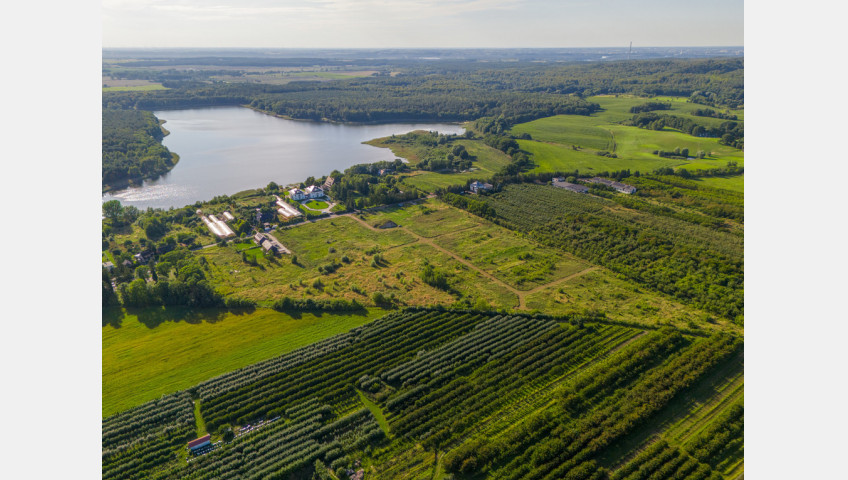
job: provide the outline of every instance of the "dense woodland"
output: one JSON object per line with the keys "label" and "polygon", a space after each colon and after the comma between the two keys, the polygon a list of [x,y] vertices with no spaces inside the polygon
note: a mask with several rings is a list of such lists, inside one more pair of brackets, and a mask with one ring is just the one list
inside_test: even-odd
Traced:
{"label": "dense woodland", "polygon": [[249,104],[255,108],[292,118],[354,122],[383,122],[416,120],[443,121],[475,120],[481,117],[504,115],[511,124],[558,114],[590,114],[597,108],[582,100],[583,96],[605,94],[666,95],[690,97],[693,101],[714,107],[737,108],[744,104],[742,59],[701,59],[697,60],[652,60],[625,62],[566,64],[455,62],[447,61],[405,66],[394,76],[379,76],[329,82],[299,82],[282,85],[238,84],[213,84],[195,81],[169,83],[170,90],[138,92],[104,92],[103,108],[134,108],[144,110],[196,106]]}
{"label": "dense woodland", "polygon": [[147,178],[159,175],[168,171],[175,165],[176,157],[160,143],[164,135],[158,119],[150,112],[134,110],[104,109],[102,113],[102,181],[104,185],[121,180]]}

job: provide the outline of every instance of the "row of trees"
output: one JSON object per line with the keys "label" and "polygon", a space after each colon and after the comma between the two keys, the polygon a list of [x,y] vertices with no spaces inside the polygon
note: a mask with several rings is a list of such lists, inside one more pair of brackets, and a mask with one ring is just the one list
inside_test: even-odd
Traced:
{"label": "row of trees", "polygon": [[[739,238],[714,232],[671,215],[652,215],[635,222],[634,216],[626,211],[610,212],[605,209],[606,200],[585,196],[577,196],[565,190],[525,184],[505,186],[500,192],[474,199],[443,194],[445,201],[507,227],[527,233],[543,243],[560,248],[621,273],[637,282],[738,322],[742,323],[744,271]],[[536,175],[521,175],[520,179],[526,180]],[[479,201],[486,205],[477,207]]]}
{"label": "row of trees", "polygon": [[470,315],[463,319],[449,313],[423,312],[411,312],[385,318],[381,321],[372,323],[360,331],[356,343],[330,352],[276,374],[261,378],[234,390],[228,390],[217,396],[204,399],[201,408],[207,427],[214,428],[222,424],[264,417],[268,411],[294,404],[305,399],[315,397],[324,404],[339,405],[358,401],[352,383],[364,374],[376,368],[387,370],[414,357],[418,351],[444,342],[466,332],[483,317]]}
{"label": "row of trees", "polygon": [[688,118],[649,112],[635,115],[629,122],[630,125],[655,130],[661,130],[667,126],[697,137],[707,137],[720,138],[719,143],[740,149],[744,149],[744,124],[733,121],[724,122],[716,127],[699,124]]}
{"label": "row of trees", "polygon": [[[644,373],[616,380],[603,402],[595,403],[589,411],[578,417],[571,416],[558,404],[531,416],[495,440],[474,442],[453,451],[445,456],[444,464],[449,471],[467,473],[486,471],[492,476],[512,480],[535,478],[595,478],[603,475],[594,461],[603,450],[642,425],[721,362],[729,358],[740,346],[740,341],[729,336],[717,335],[699,341]],[[615,356],[620,361],[624,355],[619,351]],[[593,375],[596,370],[592,369],[582,375]]]}

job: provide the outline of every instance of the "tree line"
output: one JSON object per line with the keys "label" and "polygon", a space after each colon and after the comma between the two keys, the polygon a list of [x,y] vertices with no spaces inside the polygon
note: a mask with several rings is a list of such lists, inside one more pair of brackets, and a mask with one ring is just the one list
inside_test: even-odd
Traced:
{"label": "tree line", "polygon": [[153,177],[169,171],[176,162],[176,156],[161,144],[163,134],[159,121],[151,112],[129,110],[103,109],[102,114],[102,181],[104,185],[118,181]]}
{"label": "tree line", "polygon": [[719,143],[740,149],[744,149],[744,124],[733,121],[722,122],[718,127],[707,126],[699,124],[688,118],[669,115],[662,115],[651,112],[635,114],[630,120],[629,125],[654,130],[661,130],[666,127],[673,128],[693,136],[719,138]]}

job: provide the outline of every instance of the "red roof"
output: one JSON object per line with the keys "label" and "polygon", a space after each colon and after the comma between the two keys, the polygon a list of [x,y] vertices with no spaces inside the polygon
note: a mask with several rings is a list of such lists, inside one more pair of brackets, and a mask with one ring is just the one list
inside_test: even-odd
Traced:
{"label": "red roof", "polygon": [[210,441],[212,435],[208,434],[204,436],[189,442],[188,444],[188,448],[192,448],[196,446],[204,443]]}

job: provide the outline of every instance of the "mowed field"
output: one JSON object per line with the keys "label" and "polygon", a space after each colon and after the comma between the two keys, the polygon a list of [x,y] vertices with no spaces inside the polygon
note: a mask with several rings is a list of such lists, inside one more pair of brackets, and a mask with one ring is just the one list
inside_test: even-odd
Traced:
{"label": "mowed field", "polygon": [[744,192],[744,175],[736,175],[738,176],[720,177],[706,177],[694,180],[705,185],[718,188],[740,192]]}
{"label": "mowed field", "polygon": [[[594,97],[590,100],[600,103],[606,110],[588,117],[569,115],[559,115],[516,125],[512,130],[514,135],[529,134],[533,140],[519,140],[520,147],[532,154],[536,165],[535,172],[564,171],[578,170],[582,173],[609,171],[628,169],[632,171],[649,172],[662,167],[686,168],[692,170],[724,167],[730,160],[744,166],[744,155],[742,151],[718,143],[718,139],[696,137],[667,128],[661,131],[656,131],[621,125],[616,123],[630,118],[629,107],[644,103],[649,99]],[[656,150],[672,151],[676,148],[689,149],[691,156],[701,150],[707,153],[707,158],[694,160],[662,158],[652,153]],[[659,112],[678,116],[691,117],[701,123],[708,124],[718,119],[679,114],[676,110]],[[600,150],[615,153],[617,158],[596,155]],[[690,109],[703,106],[674,102],[674,106],[685,105]]]}
{"label": "mowed field", "polygon": [[166,310],[151,308],[124,313],[114,310],[104,311],[105,324],[102,329],[102,413],[105,417],[173,392],[187,388],[209,378],[276,356],[365,324],[385,314],[382,309],[371,309],[361,314],[306,313],[291,315],[266,309],[237,313],[214,309],[198,311],[180,307],[170,307]]}
{"label": "mowed field", "polygon": [[471,156],[477,157],[472,163],[472,168],[469,172],[453,173],[443,173],[427,171],[418,171],[414,174],[405,178],[403,182],[426,191],[434,191],[438,188],[444,188],[451,185],[464,184],[466,180],[471,179],[489,178],[510,162],[509,156],[500,151],[482,143],[482,141],[462,140],[454,143],[464,146]]}
{"label": "mowed field", "polygon": [[[662,167],[683,168],[690,170],[721,168],[732,162],[744,167],[744,151],[720,144],[717,138],[695,137],[670,128],[658,132],[621,124],[634,117],[629,108],[651,101],[670,103],[673,108],[656,112],[686,118],[707,126],[717,126],[728,120],[692,115],[693,110],[709,108],[703,105],[689,103],[685,98],[671,97],[644,98],[628,96],[595,96],[586,99],[602,105],[602,110],[589,116],[573,115],[558,115],[515,125],[510,132],[515,137],[528,133],[533,140],[517,140],[521,149],[531,154],[535,167],[530,172],[567,172],[578,170],[582,173],[597,173],[628,169],[648,173]],[[419,171],[403,178],[403,182],[429,192],[452,185],[463,185],[468,179],[488,179],[511,161],[507,155],[484,144],[479,140],[463,140],[455,143],[464,145],[470,154],[477,157],[470,172],[446,173]],[[672,151],[676,148],[689,149],[691,157],[701,150],[708,155],[702,159],[681,159],[663,158],[653,154],[655,150]],[[418,161],[417,153],[410,148],[397,144],[384,144],[377,139],[365,143],[392,148],[396,155],[407,159],[412,163]],[[728,181],[725,187],[718,182],[714,186],[740,191],[741,181],[737,184]],[[744,111],[740,109],[727,111],[738,116],[740,123],[744,117]],[[616,158],[598,155],[598,151],[615,153]]]}

